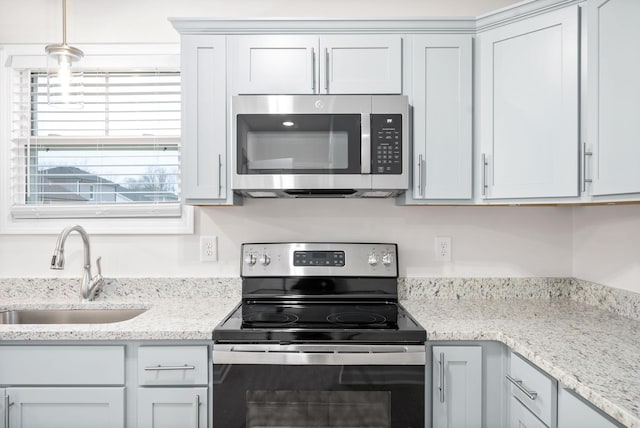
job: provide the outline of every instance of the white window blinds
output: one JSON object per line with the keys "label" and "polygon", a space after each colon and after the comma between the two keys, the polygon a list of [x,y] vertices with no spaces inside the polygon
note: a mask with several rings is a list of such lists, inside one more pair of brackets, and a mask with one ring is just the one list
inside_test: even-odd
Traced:
{"label": "white window blinds", "polygon": [[15,218],[180,216],[180,76],[178,72],[84,72],[82,90],[83,106],[63,107],[47,104],[47,73],[30,70],[16,71],[12,112],[11,177],[12,213]]}

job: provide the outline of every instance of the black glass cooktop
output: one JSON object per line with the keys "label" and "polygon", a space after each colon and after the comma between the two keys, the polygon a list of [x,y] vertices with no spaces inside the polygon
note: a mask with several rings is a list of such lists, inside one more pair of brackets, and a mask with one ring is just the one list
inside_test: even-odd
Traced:
{"label": "black glass cooktop", "polygon": [[218,343],[263,343],[267,342],[288,343],[332,342],[341,341],[352,343],[423,343],[426,339],[425,330],[410,316],[402,306],[395,302],[368,302],[364,301],[344,302],[289,302],[245,301],[214,329],[213,338]]}

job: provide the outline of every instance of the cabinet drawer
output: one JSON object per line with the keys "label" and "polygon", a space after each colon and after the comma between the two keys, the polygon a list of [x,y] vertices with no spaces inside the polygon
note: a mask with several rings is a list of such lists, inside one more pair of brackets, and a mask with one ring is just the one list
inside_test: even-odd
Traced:
{"label": "cabinet drawer", "polygon": [[539,419],[530,412],[519,400],[512,396],[510,399],[510,422],[509,427],[514,428],[547,428],[547,426]]}
{"label": "cabinet drawer", "polygon": [[204,346],[146,346],[139,348],[138,357],[138,375],[139,385],[208,385],[208,348]]}
{"label": "cabinet drawer", "polygon": [[0,351],[0,384],[5,385],[124,385],[124,346],[1,346]]}
{"label": "cabinet drawer", "polygon": [[[510,386],[511,394],[515,397],[548,426],[552,426],[553,416],[556,412],[557,404],[557,382],[518,355],[511,353]],[[528,396],[524,391],[530,391],[531,396]]]}

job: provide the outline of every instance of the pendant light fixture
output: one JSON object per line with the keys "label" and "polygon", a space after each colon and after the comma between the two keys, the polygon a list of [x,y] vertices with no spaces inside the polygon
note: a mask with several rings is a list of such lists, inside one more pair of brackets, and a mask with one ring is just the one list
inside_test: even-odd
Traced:
{"label": "pendant light fixture", "polygon": [[83,88],[82,84],[83,72],[74,68],[74,64],[84,57],[83,51],[67,44],[66,18],[67,10],[67,0],[62,0],[62,21],[63,39],[62,44],[50,44],[45,47],[45,51],[47,55],[47,95],[49,104],[67,108],[82,108],[83,104]]}

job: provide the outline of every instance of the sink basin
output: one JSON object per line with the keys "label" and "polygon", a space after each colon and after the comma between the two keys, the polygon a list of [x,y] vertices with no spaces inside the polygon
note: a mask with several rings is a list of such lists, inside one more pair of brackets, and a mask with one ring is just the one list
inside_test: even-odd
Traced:
{"label": "sink basin", "polygon": [[85,324],[94,323],[98,324],[119,322],[131,319],[145,312],[147,309],[70,309],[66,310],[50,309],[28,309],[22,310],[10,310],[0,312],[0,324]]}

